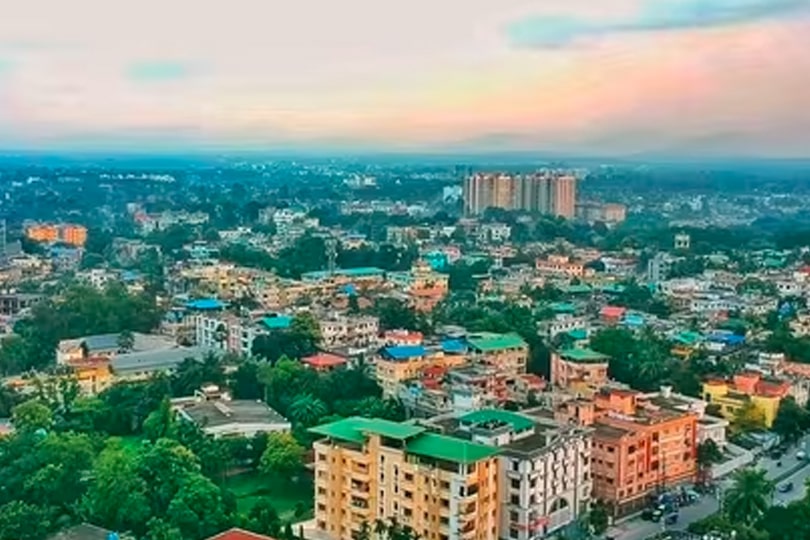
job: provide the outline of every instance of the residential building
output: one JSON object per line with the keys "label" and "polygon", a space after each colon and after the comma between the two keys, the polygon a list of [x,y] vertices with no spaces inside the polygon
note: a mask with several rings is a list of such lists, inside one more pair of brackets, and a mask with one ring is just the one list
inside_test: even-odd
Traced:
{"label": "residential building", "polygon": [[366,347],[376,345],[378,341],[379,327],[379,319],[373,316],[361,315],[349,315],[333,314],[318,319],[323,345],[328,348],[345,346],[354,347]]}
{"label": "residential building", "polygon": [[455,417],[439,417],[426,421],[425,425],[433,425],[446,434],[467,439],[477,443],[500,448],[500,539],[527,540],[546,537],[560,530],[588,512],[592,488],[591,461],[591,429],[578,426],[559,425],[550,420],[498,409],[483,409]]}
{"label": "residential building", "polygon": [[73,224],[64,224],[36,223],[25,225],[25,231],[26,237],[33,241],[53,243],[59,242],[76,247],[83,247],[87,239],[87,230],[84,226]]}
{"label": "residential building", "polygon": [[573,388],[579,386],[591,388],[598,388],[604,386],[608,381],[607,373],[609,357],[587,348],[574,348],[551,352],[551,385],[561,388]]}
{"label": "residential building", "polygon": [[649,494],[678,484],[693,481],[696,473],[697,427],[698,416],[695,412],[676,410],[644,399],[639,392],[621,389],[604,389],[595,396],[595,414],[593,438],[593,497],[608,504],[614,515],[625,515],[647,506]]}
{"label": "residential building", "polygon": [[274,538],[238,528],[232,528],[228,530],[217,534],[207,539],[208,540],[276,540]]}
{"label": "residential building", "polygon": [[260,400],[232,400],[228,393],[220,391],[219,387],[212,385],[196,391],[193,396],[172,399],[172,404],[179,417],[200,427],[204,433],[215,438],[252,437],[260,433],[289,432],[292,426],[289,421]]}
{"label": "residential building", "polygon": [[585,268],[585,264],[580,261],[576,261],[565,255],[549,255],[548,257],[542,258],[538,258],[535,262],[535,269],[542,275],[573,278],[580,278],[593,273],[593,271]]}
{"label": "residential building", "polygon": [[787,381],[766,376],[761,373],[753,371],[746,371],[735,375],[729,380],[716,378],[707,380],[703,385],[703,397],[706,402],[718,406],[721,415],[728,420],[733,420],[739,411],[750,404],[761,414],[765,427],[769,428],[773,425],[781,400],[790,394],[792,385]]}
{"label": "residential building", "polygon": [[454,367],[463,365],[468,360],[462,355],[445,354],[442,350],[430,350],[420,345],[400,345],[386,347],[381,350],[375,364],[375,376],[382,389],[384,397],[396,397],[399,393],[399,386],[405,381],[421,377],[424,371],[433,366],[444,368]]}
{"label": "residential building", "polygon": [[526,373],[529,353],[528,344],[516,334],[478,333],[469,335],[465,338],[469,359],[474,362],[490,366],[505,374],[517,375]]}
{"label": "residential building", "polygon": [[397,519],[399,523],[410,526],[422,538],[430,540],[495,540],[499,538],[500,513],[498,448],[431,432],[425,426],[374,419],[354,417],[315,427],[309,431],[325,437],[314,444],[315,462],[315,522],[318,531],[333,540],[351,540],[365,523],[372,526],[378,520]]}
{"label": "residential building", "polygon": [[502,173],[477,173],[466,178],[463,187],[463,196],[465,211],[468,215],[478,215],[491,207],[509,210],[521,210],[561,216],[567,218],[573,218],[575,214],[576,194],[576,178],[572,175],[557,171],[541,171],[530,175],[514,175]]}

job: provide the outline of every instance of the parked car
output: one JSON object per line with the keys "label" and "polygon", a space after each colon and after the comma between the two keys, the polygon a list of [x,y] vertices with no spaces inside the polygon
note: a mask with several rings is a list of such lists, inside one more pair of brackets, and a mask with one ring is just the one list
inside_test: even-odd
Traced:
{"label": "parked car", "polygon": [[796,453],[796,459],[801,460],[805,460],[807,457],[807,455],[805,451],[801,450]]}
{"label": "parked car", "polygon": [[787,482],[783,484],[782,484],[777,487],[777,491],[781,493],[785,493],[789,492],[793,489],[794,485],[793,482]]}

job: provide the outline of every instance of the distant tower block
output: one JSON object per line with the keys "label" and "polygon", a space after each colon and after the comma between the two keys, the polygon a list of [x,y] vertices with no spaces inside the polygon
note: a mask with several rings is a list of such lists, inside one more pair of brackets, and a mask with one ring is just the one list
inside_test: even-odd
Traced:
{"label": "distant tower block", "polygon": [[674,248],[677,250],[686,250],[690,249],[691,239],[690,235],[685,233],[677,233],[674,238]]}

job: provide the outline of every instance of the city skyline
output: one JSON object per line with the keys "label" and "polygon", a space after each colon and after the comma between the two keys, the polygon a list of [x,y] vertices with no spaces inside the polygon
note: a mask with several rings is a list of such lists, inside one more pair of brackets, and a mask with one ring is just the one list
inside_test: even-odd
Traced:
{"label": "city skyline", "polygon": [[650,153],[689,156],[807,157],[810,146],[810,112],[804,104],[803,91],[810,78],[810,53],[803,40],[810,27],[810,3],[806,0],[570,0],[485,2],[448,0],[438,5],[421,0],[385,7],[366,0],[352,0],[335,5],[307,0],[277,10],[258,0],[242,0],[238,6],[177,1],[167,6],[152,0],[116,7],[97,0],[81,0],[65,5],[45,0],[17,4],[0,23],[0,149],[88,150],[311,149],[330,151],[523,151],[615,156]]}

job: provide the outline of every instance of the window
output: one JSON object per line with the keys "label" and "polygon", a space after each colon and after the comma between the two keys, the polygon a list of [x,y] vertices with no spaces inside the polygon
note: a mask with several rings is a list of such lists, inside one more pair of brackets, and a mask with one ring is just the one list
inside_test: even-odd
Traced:
{"label": "window", "polygon": [[509,536],[514,539],[518,538],[519,534],[518,530],[515,528],[510,528],[509,531]]}
{"label": "window", "polygon": [[510,521],[515,523],[518,522],[519,518],[519,513],[516,511],[511,511],[510,514]]}
{"label": "window", "polygon": [[510,496],[510,503],[514,505],[519,505],[520,503],[520,499],[519,495],[516,495],[514,494]]}
{"label": "window", "polygon": [[515,489],[519,489],[520,487],[520,481],[516,479],[512,479],[510,483],[511,484],[511,488]]}

